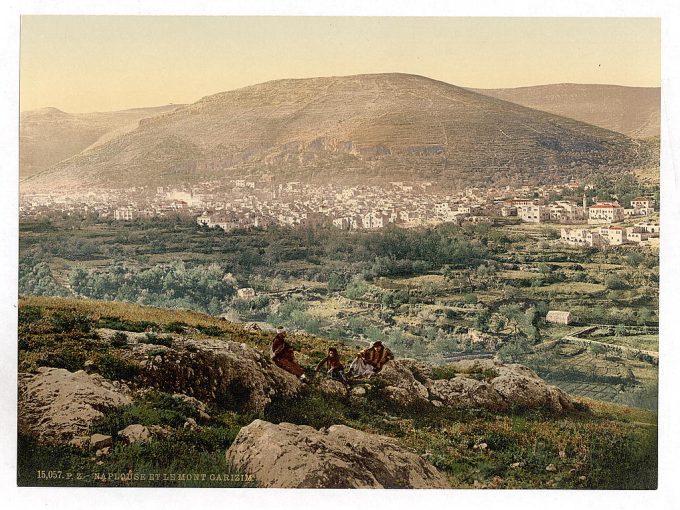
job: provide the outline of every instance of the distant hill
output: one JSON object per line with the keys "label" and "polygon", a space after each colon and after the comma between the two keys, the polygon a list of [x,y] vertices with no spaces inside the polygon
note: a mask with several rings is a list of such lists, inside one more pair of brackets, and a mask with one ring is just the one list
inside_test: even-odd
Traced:
{"label": "distant hill", "polygon": [[660,88],[630,87],[611,85],[583,84],[551,84],[547,85],[500,89],[470,89],[476,92],[536,109],[571,118],[636,138],[660,136]]}
{"label": "distant hill", "polygon": [[55,108],[43,108],[20,113],[20,177],[27,177],[81,152],[93,144],[106,139],[107,135],[112,136],[136,128],[140,119],[176,109],[179,105],[168,105],[156,107],[131,109],[121,111],[86,113],[67,113]]}
{"label": "distant hill", "polygon": [[376,74],[355,76],[273,81],[206,97],[193,104],[141,121],[137,128],[87,150],[22,182],[22,190],[130,187],[202,182],[207,180],[269,174],[276,179],[308,179],[314,181],[358,182],[401,179],[425,179],[452,186],[518,180],[535,183],[576,176],[602,166],[609,170],[632,167],[640,157],[640,144],[622,134],[486,96],[463,88],[419,76],[403,74]]}

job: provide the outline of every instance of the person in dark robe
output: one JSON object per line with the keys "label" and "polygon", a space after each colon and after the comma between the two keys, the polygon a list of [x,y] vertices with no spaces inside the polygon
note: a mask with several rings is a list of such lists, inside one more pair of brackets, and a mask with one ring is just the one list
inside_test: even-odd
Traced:
{"label": "person in dark robe", "polygon": [[288,343],[286,330],[281,327],[277,329],[277,333],[272,342],[270,355],[271,359],[276,365],[299,378],[302,382],[307,382],[307,378],[305,374],[304,368],[295,361],[294,348]]}
{"label": "person in dark robe", "polygon": [[327,376],[331,379],[339,381],[347,386],[348,382],[344,373],[344,367],[340,359],[339,353],[335,347],[330,347],[328,350],[328,355],[316,365],[316,369],[317,373],[322,367],[325,367],[327,371]]}

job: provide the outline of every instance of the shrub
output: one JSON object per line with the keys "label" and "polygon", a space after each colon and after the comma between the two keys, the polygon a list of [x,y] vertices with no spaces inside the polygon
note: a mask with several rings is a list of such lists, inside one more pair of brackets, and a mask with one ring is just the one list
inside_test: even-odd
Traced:
{"label": "shrub", "polygon": [[182,322],[172,322],[170,323],[165,325],[163,328],[164,331],[170,333],[184,333],[186,329],[188,326],[186,323]]}
{"label": "shrub", "polygon": [[463,303],[468,304],[477,304],[478,300],[477,296],[475,294],[469,293],[470,294],[465,294],[463,297]]}
{"label": "shrub", "polygon": [[447,365],[442,365],[438,366],[434,366],[432,369],[431,376],[431,380],[450,379],[456,377],[457,373],[451,366]]}
{"label": "shrub", "polygon": [[42,310],[40,307],[32,306],[20,306],[18,313],[18,321],[19,325],[30,324],[39,321],[42,317]]}
{"label": "shrub", "polygon": [[124,333],[118,330],[112,337],[110,343],[112,347],[123,348],[128,346],[128,336]]}
{"label": "shrub", "polygon": [[83,369],[87,356],[82,350],[75,346],[67,344],[67,345],[60,346],[54,351],[49,352],[47,358],[39,365],[65,369],[72,372]]}
{"label": "shrub", "polygon": [[161,345],[167,347],[171,347],[173,342],[172,337],[168,336],[161,336],[151,333],[146,333],[145,337],[139,340],[141,343],[155,345]]}
{"label": "shrub", "polygon": [[90,331],[92,326],[92,322],[89,317],[75,312],[55,312],[50,319],[53,329],[57,332],[62,332],[77,331],[86,333]]}
{"label": "shrub", "polygon": [[113,354],[106,353],[102,355],[95,361],[95,365],[97,372],[106,378],[112,380],[131,380],[138,374],[139,368],[136,364]]}
{"label": "shrub", "polygon": [[345,290],[345,296],[350,299],[357,300],[361,299],[365,294],[369,290],[365,283],[359,280],[354,280],[348,284]]}
{"label": "shrub", "polygon": [[627,282],[621,278],[615,275],[611,275],[606,278],[605,283],[606,287],[611,290],[626,290],[630,288]]}
{"label": "shrub", "polygon": [[202,333],[208,336],[215,336],[215,337],[223,335],[223,331],[219,328],[215,326],[209,326],[197,325],[196,328],[197,329]]}

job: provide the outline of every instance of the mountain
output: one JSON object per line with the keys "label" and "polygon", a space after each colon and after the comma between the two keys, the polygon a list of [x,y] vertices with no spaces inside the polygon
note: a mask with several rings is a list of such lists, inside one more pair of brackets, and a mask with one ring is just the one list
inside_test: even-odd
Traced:
{"label": "mountain", "polygon": [[447,185],[478,184],[519,179],[526,182],[544,182],[576,176],[604,166],[608,170],[630,167],[640,161],[640,144],[621,134],[522,106],[420,76],[401,74],[377,74],[354,76],[272,81],[206,97],[193,104],[141,121],[135,129],[89,149],[21,182],[23,190],[117,188],[195,183],[209,180],[269,174],[275,179],[308,179],[312,181],[359,182],[402,179],[425,179]]}
{"label": "mountain", "polygon": [[177,105],[130,109],[121,111],[86,113],[67,113],[55,108],[49,107],[20,113],[20,176],[23,178],[39,172],[86,149],[95,143],[105,141],[109,138],[135,128],[140,119],[176,109]]}
{"label": "mountain", "polygon": [[504,89],[470,89],[478,93],[519,104],[528,107],[581,121],[636,138],[660,136],[660,88],[589,84],[571,84],[567,83]]}

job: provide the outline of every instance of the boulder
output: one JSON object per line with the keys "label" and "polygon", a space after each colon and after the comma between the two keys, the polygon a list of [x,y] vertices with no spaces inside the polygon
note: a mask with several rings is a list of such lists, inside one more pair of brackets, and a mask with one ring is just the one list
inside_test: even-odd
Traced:
{"label": "boulder", "polygon": [[179,393],[176,393],[171,396],[187,403],[196,409],[199,419],[203,421],[207,421],[211,419],[206,404],[199,400],[193,397]]}
{"label": "boulder", "polygon": [[491,384],[468,377],[457,376],[451,379],[445,379],[432,381],[428,383],[428,388],[433,398],[440,401],[446,406],[459,409],[474,408],[482,408],[499,411],[507,410],[508,406],[504,399],[494,389]]}
{"label": "boulder", "polygon": [[208,403],[216,403],[226,408],[241,412],[262,412],[274,398],[289,397],[298,393],[301,387],[300,381],[294,376],[278,367],[257,350],[243,343],[214,339],[198,339],[178,338],[173,342],[173,348],[153,357],[145,353],[143,344],[134,346],[131,355],[141,362],[141,371],[134,383],[139,387],[152,387],[162,391],[181,393]]}
{"label": "boulder", "polygon": [[459,409],[474,408],[482,408],[502,412],[517,408],[530,409],[544,409],[557,414],[574,409],[574,405],[569,396],[560,389],[546,383],[533,371],[523,365],[515,364],[505,364],[495,359],[477,359],[456,361],[447,365],[455,375],[447,379],[432,379],[432,367],[424,363],[407,359],[401,359],[388,362],[376,378],[386,385],[381,389],[383,396],[399,406],[415,406],[425,404],[431,404],[439,407],[446,406]]}
{"label": "boulder", "polygon": [[415,379],[421,382],[431,379],[432,375],[432,365],[427,363],[410,358],[401,358],[403,359],[396,360],[403,366],[407,368],[413,375]]}
{"label": "boulder", "polygon": [[131,397],[114,388],[110,381],[98,375],[90,375],[83,371],[71,372],[65,369],[40,367],[35,374],[25,373],[19,374],[18,426],[20,433],[36,437],[39,441],[47,443],[68,443],[85,445],[88,435],[88,429],[95,420],[103,416],[105,411],[133,403]]}
{"label": "boulder", "polygon": [[97,449],[97,450],[112,446],[112,438],[110,435],[98,434],[93,434],[90,438],[90,445],[93,449]]}
{"label": "boulder", "polygon": [[537,377],[528,377],[524,375],[513,373],[509,373],[493,379],[492,384],[495,391],[512,407],[528,409],[544,408],[556,413],[574,410],[574,404],[567,394],[558,388],[547,384],[541,379]]}
{"label": "boulder", "polygon": [[149,441],[151,438],[151,433],[147,427],[139,424],[132,424],[117,433],[118,437],[126,443],[130,444]]}
{"label": "boulder", "polygon": [[413,451],[399,445],[394,439],[384,436],[366,433],[343,425],[334,425],[326,429],[317,430],[308,426],[283,423],[277,425],[260,420],[256,420],[241,430],[226,453],[227,461],[234,467],[254,476],[261,487],[294,488],[449,488],[447,480],[436,468]]}
{"label": "boulder", "polygon": [[406,360],[392,360],[385,364],[382,370],[376,377],[378,380],[383,382],[385,386],[382,390],[384,396],[398,405],[408,407],[420,406],[429,404],[428,397],[428,390],[421,382],[416,379],[411,368],[414,364]]}

